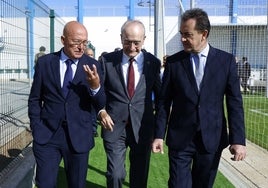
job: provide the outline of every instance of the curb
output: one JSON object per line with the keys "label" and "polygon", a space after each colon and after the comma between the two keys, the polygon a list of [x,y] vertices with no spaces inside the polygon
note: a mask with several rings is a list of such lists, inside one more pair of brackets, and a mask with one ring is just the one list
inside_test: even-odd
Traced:
{"label": "curb", "polygon": [[32,187],[35,163],[35,160],[33,155],[32,148],[28,147],[22,151],[20,155],[13,160],[5,169],[4,171],[0,173],[0,188],[27,188]]}
{"label": "curb", "polygon": [[268,186],[268,151],[251,142],[247,140],[246,146],[247,148],[247,155],[244,161],[233,161],[230,159],[232,156],[227,148],[223,150],[222,157],[219,165],[219,169],[222,173],[235,187],[248,188],[264,188]]}

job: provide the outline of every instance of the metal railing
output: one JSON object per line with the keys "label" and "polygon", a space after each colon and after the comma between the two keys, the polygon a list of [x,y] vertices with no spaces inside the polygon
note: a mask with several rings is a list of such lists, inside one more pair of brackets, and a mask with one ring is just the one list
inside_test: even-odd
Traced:
{"label": "metal railing", "polygon": [[1,12],[0,23],[0,174],[3,173],[3,169],[26,147],[30,144],[32,140],[27,113],[28,109],[28,97],[32,80],[35,54],[39,52],[39,47],[43,45],[46,49],[46,53],[52,52],[52,50],[59,50],[61,46],[60,39],[65,22],[44,4],[38,0],[32,1],[34,0],[0,0],[0,8]]}

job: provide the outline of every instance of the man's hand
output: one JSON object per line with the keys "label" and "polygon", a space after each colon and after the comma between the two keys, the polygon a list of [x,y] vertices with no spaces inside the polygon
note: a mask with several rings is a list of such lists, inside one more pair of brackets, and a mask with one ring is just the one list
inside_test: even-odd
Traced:
{"label": "man's hand", "polygon": [[163,139],[154,139],[153,143],[152,144],[152,152],[155,153],[159,153],[164,154],[163,145]]}
{"label": "man's hand", "polygon": [[101,124],[103,128],[108,130],[113,131],[113,127],[114,125],[113,121],[110,116],[106,111],[107,110],[101,110],[100,114],[99,112],[99,117]]}
{"label": "man's hand", "polygon": [[91,68],[87,65],[83,65],[84,70],[87,74],[87,79],[89,83],[90,87],[92,90],[96,89],[100,87],[100,81],[96,66],[93,63],[92,69],[89,69]]}
{"label": "man's hand", "polygon": [[232,160],[237,161],[244,160],[246,156],[246,146],[242,145],[241,145],[236,144],[232,145],[229,147],[230,153],[234,155],[232,159]]}

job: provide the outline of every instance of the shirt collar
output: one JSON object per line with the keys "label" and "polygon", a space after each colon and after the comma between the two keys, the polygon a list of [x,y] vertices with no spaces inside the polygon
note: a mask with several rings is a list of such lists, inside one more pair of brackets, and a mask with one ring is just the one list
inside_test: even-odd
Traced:
{"label": "shirt collar", "polygon": [[[65,62],[66,60],[71,59],[64,53],[63,49],[61,52],[60,59],[61,62]],[[77,59],[72,59],[72,60],[74,63],[74,64],[78,65],[77,64],[79,60]]]}
{"label": "shirt collar", "polygon": [[209,47],[210,49],[209,44],[207,44],[205,48],[199,53],[197,54],[200,56],[202,56],[207,57],[209,52]]}
{"label": "shirt collar", "polygon": [[[134,58],[136,63],[143,62],[143,60],[144,56],[142,52],[138,53]],[[131,57],[127,56],[124,52],[123,55],[122,62],[123,64],[128,63],[128,62],[130,58]]]}

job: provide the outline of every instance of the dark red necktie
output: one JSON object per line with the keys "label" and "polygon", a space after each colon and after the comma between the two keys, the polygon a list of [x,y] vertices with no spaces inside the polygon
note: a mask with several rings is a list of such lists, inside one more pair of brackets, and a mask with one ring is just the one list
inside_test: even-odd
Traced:
{"label": "dark red necktie", "polygon": [[135,83],[135,79],[134,72],[133,63],[135,60],[134,58],[130,58],[129,61],[128,75],[127,86],[128,93],[130,98],[132,98],[134,94]]}

